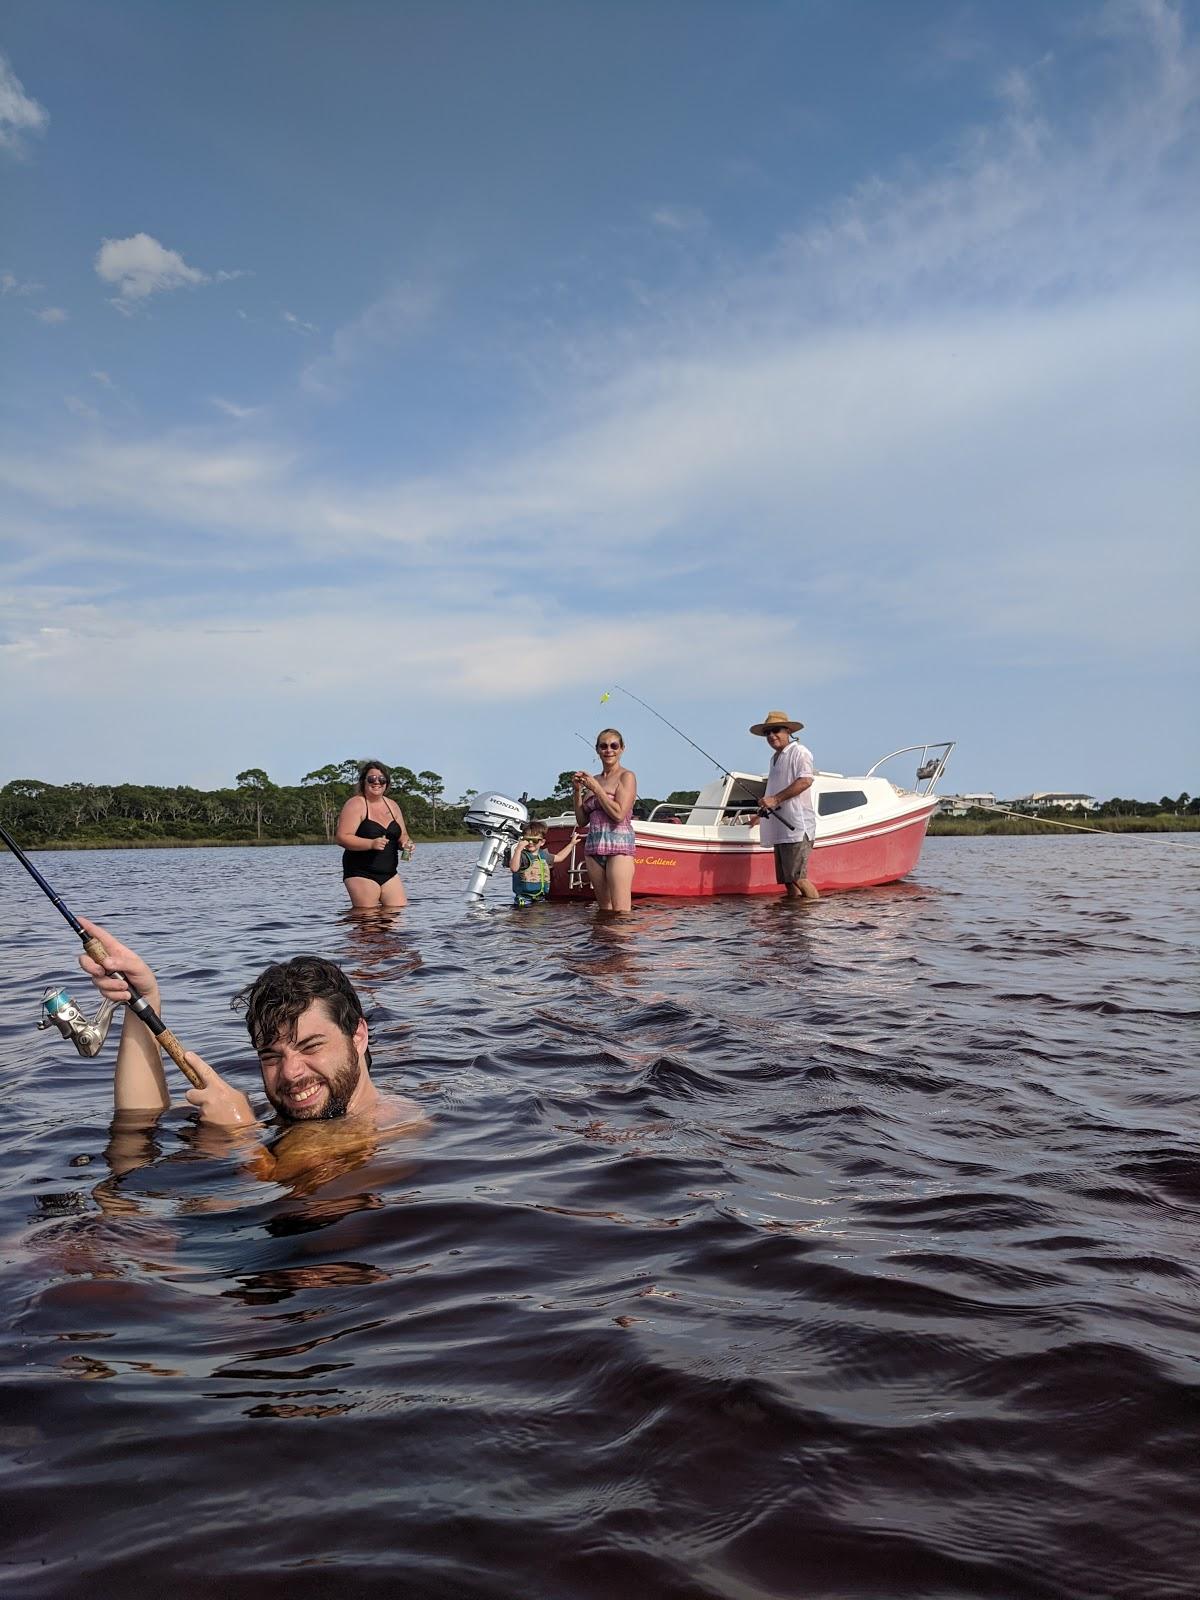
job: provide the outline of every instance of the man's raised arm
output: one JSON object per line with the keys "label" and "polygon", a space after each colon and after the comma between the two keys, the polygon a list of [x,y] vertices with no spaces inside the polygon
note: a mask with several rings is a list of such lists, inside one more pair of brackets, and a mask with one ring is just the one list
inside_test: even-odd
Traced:
{"label": "man's raised arm", "polygon": [[[162,1112],[171,1102],[161,1051],[152,1032],[131,1010],[126,1008],[114,1075],[114,1104],[117,1111]],[[145,961],[101,926],[81,917],[81,925],[103,943],[107,952],[103,965],[82,952],[78,962],[103,997],[120,1004],[133,997],[128,979],[158,1013],[161,1007],[157,979]],[[203,1088],[188,1090],[187,1101],[199,1108],[203,1121],[229,1126],[243,1126],[256,1121],[246,1096],[234,1088],[196,1054],[187,1051],[189,1061],[205,1080]]]}

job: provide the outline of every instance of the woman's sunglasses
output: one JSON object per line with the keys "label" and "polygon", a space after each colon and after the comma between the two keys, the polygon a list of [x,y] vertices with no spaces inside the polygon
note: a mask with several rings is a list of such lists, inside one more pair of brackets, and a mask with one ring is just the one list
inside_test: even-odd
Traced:
{"label": "woman's sunglasses", "polygon": [[612,743],[602,742],[597,744],[596,748],[598,752],[615,751],[619,751],[622,746],[618,743]]}
{"label": "woman's sunglasses", "polygon": [[368,786],[378,786],[387,787],[388,780],[380,776],[368,776],[365,781]]}

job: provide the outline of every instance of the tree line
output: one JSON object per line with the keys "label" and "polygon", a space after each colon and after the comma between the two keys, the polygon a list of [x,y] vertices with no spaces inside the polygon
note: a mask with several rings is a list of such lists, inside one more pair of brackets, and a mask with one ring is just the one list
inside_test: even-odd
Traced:
{"label": "tree line", "polygon": [[1164,795],[1156,802],[1147,802],[1116,797],[1103,802],[1094,814],[1103,817],[1174,815],[1200,815],[1200,796],[1190,796],[1186,791],[1174,798]]}
{"label": "tree line", "polygon": [[[276,785],[262,768],[249,768],[235,775],[234,786],[207,791],[186,785],[97,784],[79,781],[56,785],[36,779],[16,778],[0,788],[0,820],[22,843],[152,843],[158,840],[236,842],[331,842],[342,805],[356,791],[361,760],[350,759],[327,764],[305,775],[298,785]],[[455,804],[446,802],[444,781],[437,772],[393,766],[389,795],[401,805],[411,832],[426,837],[459,834],[470,793]]]}
{"label": "tree line", "polygon": [[[332,842],[340,809],[357,788],[361,760],[350,758],[314,769],[296,785],[276,785],[263,768],[249,768],[236,775],[233,786],[206,791],[187,785],[97,784],[78,780],[59,785],[32,778],[15,778],[0,788],[0,822],[23,844],[152,844],[156,842]],[[402,808],[411,833],[426,838],[462,836],[463,819],[476,790],[468,790],[455,802],[446,801],[444,780],[437,772],[384,763],[393,776],[389,794]],[[551,816],[570,808],[573,772],[561,772],[551,795],[526,801],[532,816]],[[637,814],[644,817],[659,801],[646,796],[638,801]],[[677,791],[667,798],[674,802],[690,803],[696,791]]]}

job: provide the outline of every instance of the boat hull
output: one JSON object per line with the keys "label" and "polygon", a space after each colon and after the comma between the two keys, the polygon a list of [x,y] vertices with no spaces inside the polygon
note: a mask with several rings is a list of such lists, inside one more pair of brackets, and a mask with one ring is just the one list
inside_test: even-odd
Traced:
{"label": "boat hull", "polygon": [[[731,895],[776,895],[784,892],[775,880],[773,850],[758,843],[757,829],[707,828],[637,822],[634,826],[638,845],[633,895],[695,898]],[[897,815],[857,827],[819,833],[810,861],[809,878],[821,892],[869,887],[899,880],[915,869],[936,800],[904,809]],[[574,853],[552,869],[550,898],[592,899],[580,844]],[[547,842],[551,854],[565,846],[571,832],[567,825],[551,826]]]}

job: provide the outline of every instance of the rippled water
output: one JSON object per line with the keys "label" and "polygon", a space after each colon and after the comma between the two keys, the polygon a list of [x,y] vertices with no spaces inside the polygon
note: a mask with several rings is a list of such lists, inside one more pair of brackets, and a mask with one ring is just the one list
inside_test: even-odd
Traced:
{"label": "rippled water", "polygon": [[357,924],[346,917],[334,853],[306,849],[76,853],[35,858],[72,909],[104,921],[153,961],[174,1031],[249,1088],[258,1075],[228,996],[268,960],[315,948],[348,966],[369,1010],[378,1082],[416,1097],[432,1119],[426,1136],[291,1186],[259,1181],[173,1109],[136,1159],[108,1134],[113,1040],[96,1062],[33,1027],[43,985],[64,981],[92,1008],[73,935],[11,857],[0,858],[3,919],[0,1416],[5,1516],[0,1589],[6,1596],[413,1596],[416,1600],[836,1597],[1180,1597],[1197,1595],[1200,1188],[1196,1060],[1196,853],[1161,840],[931,839],[913,882],[790,908],[761,901],[639,904],[628,921],[603,924],[582,904],[510,910],[499,883],[483,911],[461,903],[474,846],[425,847],[408,873],[412,904],[390,923]]}

